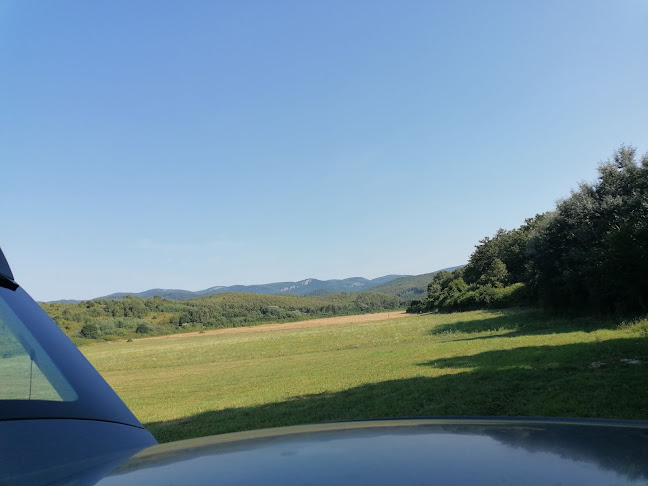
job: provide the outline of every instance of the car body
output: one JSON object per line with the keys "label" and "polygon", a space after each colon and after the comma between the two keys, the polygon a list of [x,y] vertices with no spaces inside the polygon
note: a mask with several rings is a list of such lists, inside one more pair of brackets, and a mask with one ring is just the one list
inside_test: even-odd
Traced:
{"label": "car body", "polygon": [[153,484],[313,484],[487,484],[648,484],[648,422],[525,418],[422,418],[340,422],[250,431],[158,444],[76,347],[30,296],[15,281],[10,268],[0,249],[0,484],[83,484],[116,485]]}
{"label": "car body", "polygon": [[413,485],[420,484],[465,485],[539,484],[546,485],[613,485],[646,484],[648,473],[648,430],[645,424],[620,422],[526,419],[461,418],[457,419],[411,419],[331,423],[243,432],[182,441],[150,447],[126,461],[99,483],[100,485],[181,484],[189,477],[191,484],[348,485]]}
{"label": "car body", "polygon": [[133,453],[157,442],[74,345],[40,307],[14,280],[9,266],[0,249],[0,484],[91,484]]}

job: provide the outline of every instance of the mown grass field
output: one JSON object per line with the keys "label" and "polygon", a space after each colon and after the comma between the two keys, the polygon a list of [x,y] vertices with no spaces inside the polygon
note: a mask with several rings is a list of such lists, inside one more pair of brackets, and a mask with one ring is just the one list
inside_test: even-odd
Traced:
{"label": "mown grass field", "polygon": [[500,312],[481,311],[435,315],[414,316],[403,319],[325,327],[218,335],[202,335],[186,338],[97,344],[80,348],[159,441],[166,441],[257,428],[346,419],[421,416],[464,416],[471,415],[591,417],[648,419],[648,321],[628,324],[590,318],[572,319],[549,317],[536,311],[519,310]]}

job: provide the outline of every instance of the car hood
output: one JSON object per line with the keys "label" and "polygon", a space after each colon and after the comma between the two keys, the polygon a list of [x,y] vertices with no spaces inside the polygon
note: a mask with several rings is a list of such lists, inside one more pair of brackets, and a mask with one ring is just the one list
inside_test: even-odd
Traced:
{"label": "car hood", "polygon": [[312,485],[337,484],[480,484],[484,485],[521,484],[648,484],[648,422],[522,419],[479,419],[415,419],[344,422],[268,429],[207,437],[153,446],[133,456],[97,484],[103,485],[158,484],[308,484]]}

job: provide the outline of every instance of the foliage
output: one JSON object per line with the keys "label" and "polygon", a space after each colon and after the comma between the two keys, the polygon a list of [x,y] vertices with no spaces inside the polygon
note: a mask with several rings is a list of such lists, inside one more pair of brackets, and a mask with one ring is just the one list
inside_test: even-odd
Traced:
{"label": "foliage", "polygon": [[635,149],[622,147],[611,160],[600,166],[598,182],[593,185],[583,184],[568,198],[560,202],[541,232],[534,235],[529,244],[528,257],[532,271],[530,282],[536,287],[540,302],[547,307],[562,309],[578,309],[608,313],[639,313],[648,311],[648,154],[638,164],[635,160]]}
{"label": "foliage", "polygon": [[549,216],[545,213],[526,220],[524,224],[517,229],[509,230],[499,229],[492,238],[488,237],[482,239],[471,256],[469,262],[465,267],[464,278],[467,283],[484,285],[503,286],[513,283],[527,281],[529,266],[527,255],[527,249],[530,238]]}
{"label": "foliage", "polygon": [[261,295],[246,293],[233,293],[217,294],[189,300],[175,301],[157,297],[146,299],[129,296],[119,299],[97,299],[76,304],[48,303],[41,305],[64,331],[79,344],[91,340],[141,337],[142,334],[159,335],[190,331],[196,329],[238,327],[270,322],[284,322],[331,316],[359,314],[404,308],[404,301],[397,297],[376,292],[369,291],[350,294],[335,294],[319,297]]}
{"label": "foliage", "polygon": [[88,323],[83,326],[79,332],[80,336],[90,339],[96,339],[100,337],[99,329],[96,324],[92,323]]}
{"label": "foliage", "polygon": [[523,225],[513,230],[499,229],[493,237],[487,237],[480,241],[467,264],[460,273],[438,272],[428,286],[427,300],[411,302],[409,312],[450,311],[483,308],[498,308],[527,304],[539,304],[549,309],[628,315],[648,312],[648,154],[637,163],[634,148],[621,147],[610,160],[600,166],[598,181],[594,184],[583,184],[566,199],[558,203],[555,211],[538,215],[525,221]]}
{"label": "foliage", "polygon": [[141,323],[139,324],[138,324],[135,330],[135,333],[142,334],[146,334],[150,332],[150,327],[145,323]]}
{"label": "foliage", "polygon": [[408,307],[407,312],[414,313],[431,312],[436,310],[449,311],[462,311],[478,309],[502,309],[510,307],[527,305],[530,301],[528,290],[522,282],[503,287],[494,285],[480,285],[476,284],[468,285],[460,275],[460,270],[452,273],[437,274],[428,287],[428,298],[424,301],[418,300],[412,301]]}
{"label": "foliage", "polygon": [[[427,287],[433,277],[437,272],[430,273],[414,276],[403,277],[384,283],[373,288],[372,291],[388,294],[407,300],[418,299],[425,297]],[[460,267],[453,267],[442,271],[451,271]]]}

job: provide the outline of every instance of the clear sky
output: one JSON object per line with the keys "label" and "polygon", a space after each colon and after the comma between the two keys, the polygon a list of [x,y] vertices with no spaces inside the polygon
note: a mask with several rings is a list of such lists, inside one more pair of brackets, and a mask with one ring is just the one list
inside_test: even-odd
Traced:
{"label": "clear sky", "polygon": [[648,151],[648,3],[642,0],[522,1],[348,1],[169,1],[153,0],[59,1],[1,0],[0,5],[0,160],[3,203],[0,242],[19,282],[37,299],[90,298],[117,291],[138,291],[157,287],[196,290],[214,286],[316,278],[375,277],[391,273],[418,274],[466,262],[477,241],[501,228],[515,228],[532,215],[552,209],[579,181],[595,179],[597,165],[624,143]]}

